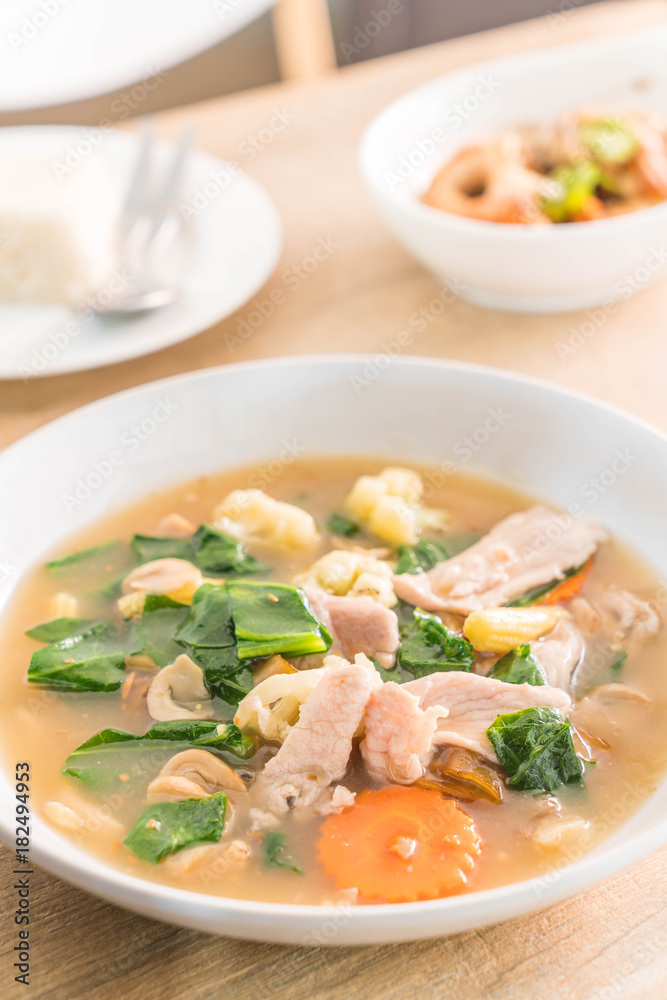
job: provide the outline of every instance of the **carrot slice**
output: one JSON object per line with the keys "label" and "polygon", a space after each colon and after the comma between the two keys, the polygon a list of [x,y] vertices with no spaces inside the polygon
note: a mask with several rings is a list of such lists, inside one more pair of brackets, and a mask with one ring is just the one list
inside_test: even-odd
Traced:
{"label": "carrot slice", "polygon": [[321,827],[322,835],[318,843],[319,857],[327,873],[335,879],[339,889],[356,888],[364,899],[392,902],[407,902],[446,896],[460,891],[467,884],[467,875],[473,868],[480,849],[480,841],[471,818],[453,800],[445,798],[437,791],[414,786],[387,785],[378,790],[366,790],[359,794],[353,806],[339,814],[328,817]]}
{"label": "carrot slice", "polygon": [[589,559],[584,565],[579,572],[565,579],[552,590],[543,597],[538,603],[545,605],[551,605],[568,601],[577,595],[587,578],[591,570],[592,564],[592,559]]}

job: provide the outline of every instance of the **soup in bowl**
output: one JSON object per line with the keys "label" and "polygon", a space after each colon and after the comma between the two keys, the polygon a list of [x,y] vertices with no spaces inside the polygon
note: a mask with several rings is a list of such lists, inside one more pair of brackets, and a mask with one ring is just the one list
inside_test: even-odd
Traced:
{"label": "soup in bowl", "polygon": [[[336,359],[239,366],[145,387],[88,408],[110,435],[97,446],[97,466],[108,460],[118,474],[67,470],[52,492],[52,538],[40,537],[24,559],[37,564],[15,584],[3,620],[2,750],[11,784],[34,820],[34,843],[11,844],[113,899],[206,929],[303,942],[331,912],[345,914],[335,942],[430,935],[543,905],[624,863],[662,839],[655,794],[667,762],[661,557],[649,561],[646,545],[656,494],[636,521],[624,502],[663,438],[615,411],[534,382],[463,366],[403,362],[364,386],[364,361]],[[95,421],[72,415],[60,441],[81,448]],[[294,409],[286,416],[267,389],[288,386]],[[58,422],[10,451],[40,447],[39,438],[59,433]],[[263,418],[243,402],[244,384],[265,404]],[[551,491],[545,456],[560,473],[560,489]],[[226,455],[209,453],[209,437],[225,440]],[[421,435],[417,396],[433,427]],[[308,406],[318,425],[299,428]],[[100,457],[114,441],[121,460]],[[552,414],[565,403],[567,417],[556,424]],[[627,833],[643,814],[643,835]]]}

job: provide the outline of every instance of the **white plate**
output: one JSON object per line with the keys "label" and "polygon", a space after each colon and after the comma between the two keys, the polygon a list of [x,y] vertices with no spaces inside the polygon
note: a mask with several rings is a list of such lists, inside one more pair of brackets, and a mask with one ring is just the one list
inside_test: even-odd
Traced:
{"label": "white plate", "polygon": [[[0,112],[47,106],[80,100],[116,90],[163,72],[234,34],[269,9],[276,0],[195,0],[189,3],[178,0],[45,0],[2,0],[0,7],[0,36],[2,40],[2,58],[0,62]],[[140,99],[142,91],[139,87],[129,101]]]}
{"label": "white plate", "polygon": [[[94,318],[82,322],[67,307],[0,304],[0,379],[24,379],[100,367],[156,351],[197,334],[240,308],[265,282],[277,264],[282,244],[282,228],[276,207],[260,185],[236,168],[206,153],[193,152],[181,202],[186,205],[192,259],[178,300],[172,305],[145,315],[117,320]],[[137,139],[133,134],[58,126],[33,126],[0,129],[0,156],[16,149],[54,157],[60,165],[76,164],[77,156],[94,157],[124,191],[137,151]],[[160,142],[157,158],[169,158],[171,146]],[[196,206],[195,216],[188,212]]]}
{"label": "white plate", "polygon": [[[132,389],[84,407],[36,431],[0,455],[0,610],[10,598],[22,574],[60,541],[117,508],[183,480],[248,463],[264,466],[296,445],[303,455],[368,455],[485,473],[565,508],[575,501],[628,543],[667,579],[667,437],[643,422],[588,397],[507,372],[427,359],[394,360],[386,364],[359,355],[271,360],[190,373]],[[628,818],[606,841],[571,864],[556,865],[540,877],[491,890],[427,902],[355,907],[290,905],[231,899],[174,889],[122,873],[90,855],[35,815],[31,820],[33,861],[88,891],[150,917],[219,934],[285,943],[359,945],[431,937],[467,930],[545,908],[618,871],[667,842],[667,780],[657,791],[630,817],[624,786],[608,808],[609,815]],[[0,837],[11,846],[15,837],[13,759],[0,766]],[[582,486],[609,467],[620,448],[635,460],[604,494],[582,495]],[[138,448],[136,438],[127,445],[128,427],[151,427]],[[151,419],[160,401],[161,423]],[[474,439],[478,451],[461,444]]]}

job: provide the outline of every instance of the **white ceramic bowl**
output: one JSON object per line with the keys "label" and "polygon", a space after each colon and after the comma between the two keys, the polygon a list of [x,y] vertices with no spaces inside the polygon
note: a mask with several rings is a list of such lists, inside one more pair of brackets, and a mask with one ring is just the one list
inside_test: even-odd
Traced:
{"label": "white ceramic bowl", "polygon": [[[351,355],[275,360],[210,369],[138,387],[87,406],[40,429],[0,455],[0,607],[5,605],[22,573],[64,537],[123,505],[187,478],[251,462],[266,464],[288,448],[305,455],[366,454],[483,472],[565,507],[578,502],[667,575],[667,437],[621,411],[541,382],[490,369],[418,359],[393,361]],[[339,909],[239,901],[175,890],[123,874],[86,854],[34,815],[32,826],[32,858],[51,871],[93,893],[149,916],[219,934],[287,943],[360,945],[442,935],[503,920],[550,905],[623,868],[667,841],[667,783],[603,845],[574,863],[538,879],[470,895],[420,903]],[[0,837],[13,844],[13,760],[0,767]],[[605,490],[593,504],[582,495],[591,476],[601,477]],[[626,471],[612,474],[619,450],[627,454]],[[138,448],[131,427],[143,424],[143,442]],[[107,457],[114,451],[122,456],[113,467]],[[68,497],[84,497],[74,507]]]}
{"label": "white ceramic bowl", "polygon": [[365,132],[360,149],[361,170],[385,222],[406,249],[463,298],[486,307],[529,312],[560,312],[620,301],[667,275],[667,203],[613,219],[560,226],[506,225],[466,219],[421,204],[418,199],[442,165],[462,147],[497,134],[505,127],[525,123],[549,123],[565,111],[584,108],[611,110],[646,108],[667,112],[667,26],[631,35],[545,50],[472,66],[440,77],[404,95],[376,117]]}

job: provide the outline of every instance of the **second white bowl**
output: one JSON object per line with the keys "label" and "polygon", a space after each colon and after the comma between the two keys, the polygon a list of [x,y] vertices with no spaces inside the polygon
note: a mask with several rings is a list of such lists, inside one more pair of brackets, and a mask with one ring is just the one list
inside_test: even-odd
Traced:
{"label": "second white bowl", "polygon": [[464,146],[494,136],[507,127],[530,122],[549,123],[568,110],[591,108],[613,111],[642,108],[659,110],[667,115],[667,28],[552,49],[477,65],[434,79],[391,104],[370,124],[359,147],[362,172],[384,220],[400,242],[458,296],[483,306],[513,311],[550,313],[607,305],[626,299],[667,275],[667,203],[616,218],[558,226],[509,225],[467,219],[424,205],[418,200],[442,165]]}

